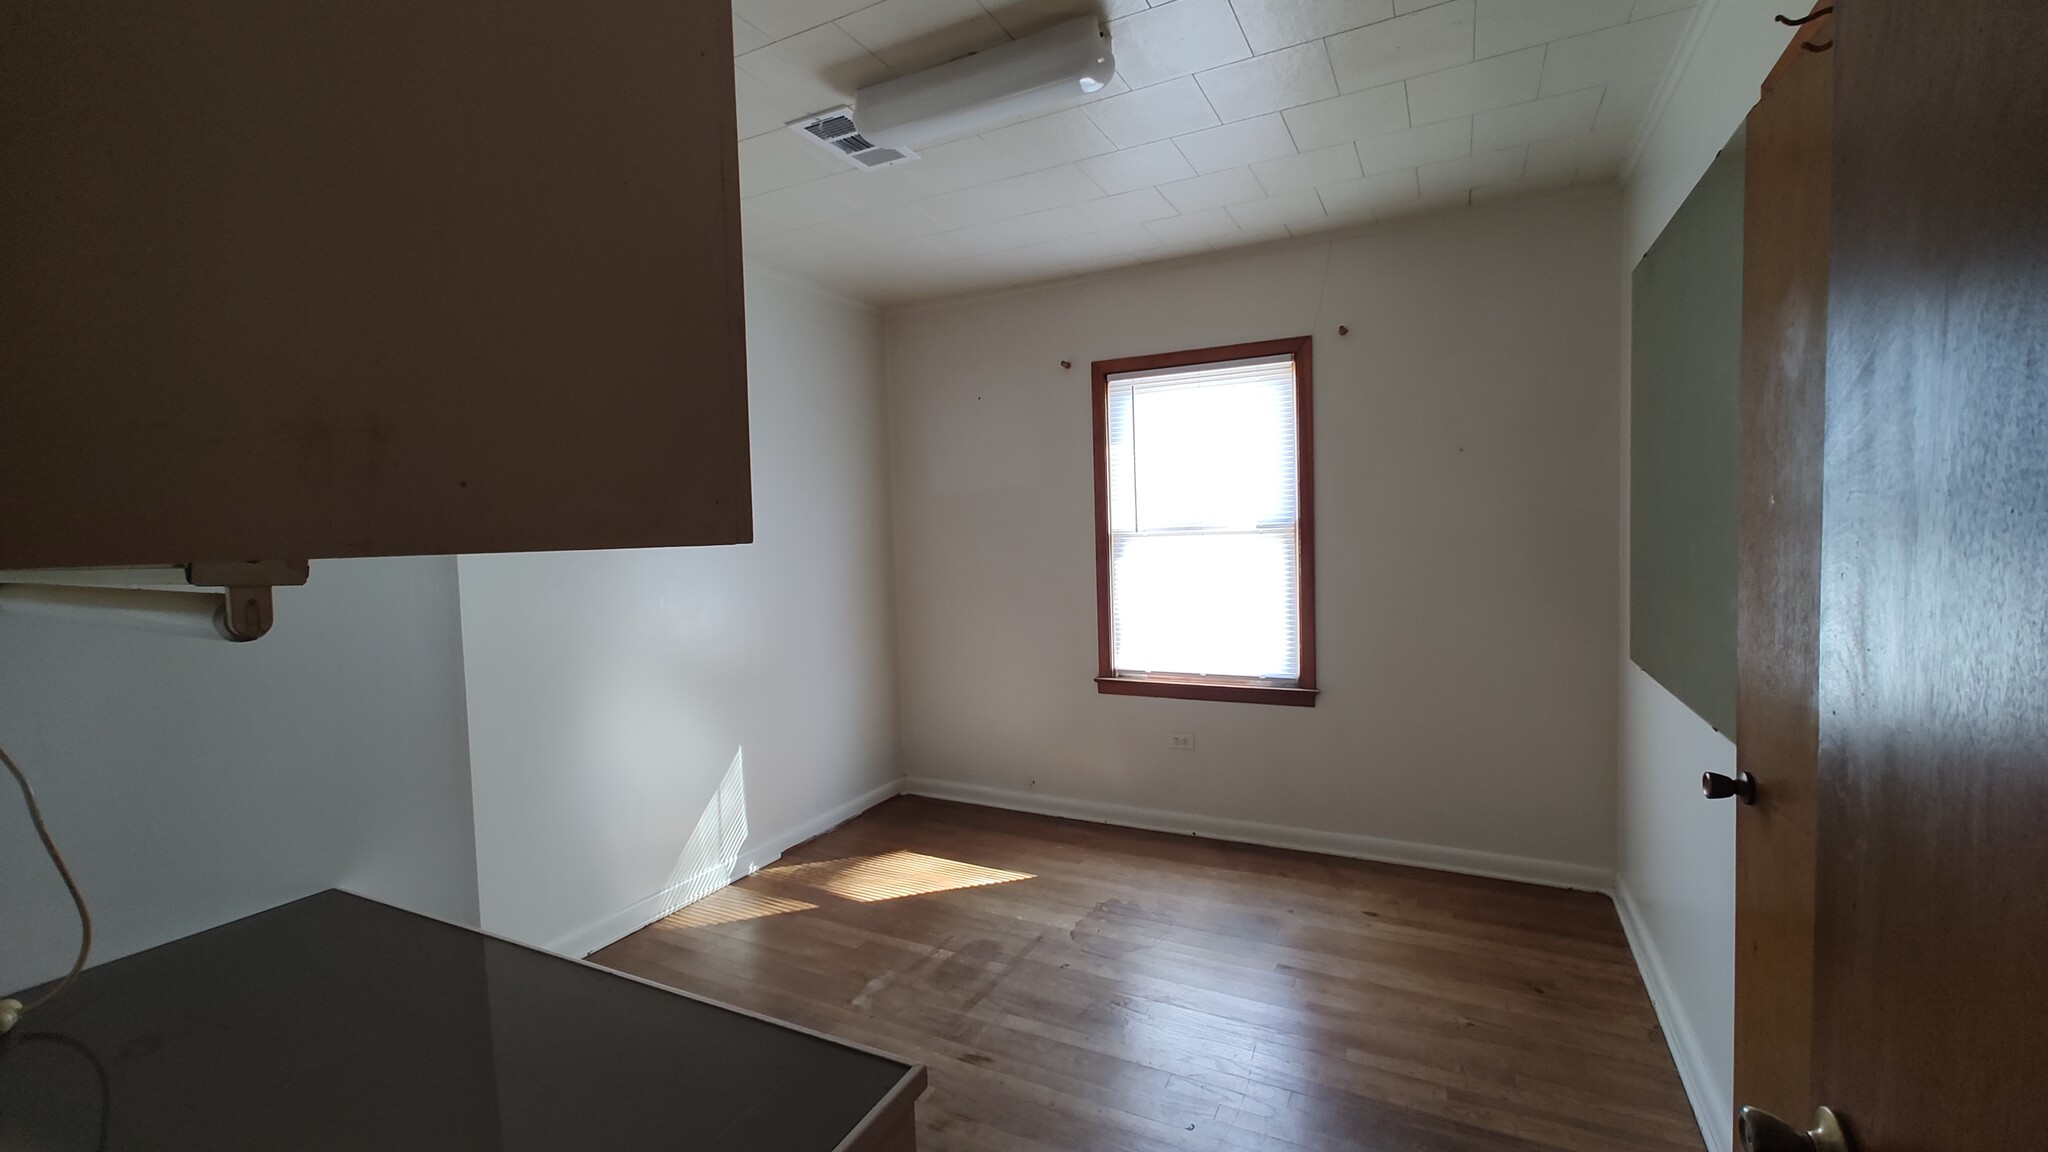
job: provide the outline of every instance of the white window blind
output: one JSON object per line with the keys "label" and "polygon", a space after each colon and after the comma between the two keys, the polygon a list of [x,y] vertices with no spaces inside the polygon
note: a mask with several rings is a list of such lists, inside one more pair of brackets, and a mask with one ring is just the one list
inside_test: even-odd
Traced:
{"label": "white window blind", "polygon": [[1116,675],[1205,676],[1291,685],[1301,677],[1298,591],[1299,543],[1295,364],[1291,355],[1109,375],[1106,399],[1112,661]]}

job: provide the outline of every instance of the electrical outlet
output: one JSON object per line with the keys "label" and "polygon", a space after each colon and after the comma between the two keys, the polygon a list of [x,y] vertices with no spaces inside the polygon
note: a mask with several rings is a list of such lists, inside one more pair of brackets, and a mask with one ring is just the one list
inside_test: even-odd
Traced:
{"label": "electrical outlet", "polygon": [[1183,733],[1174,733],[1169,735],[1169,747],[1174,750],[1194,750],[1196,746],[1195,735]]}

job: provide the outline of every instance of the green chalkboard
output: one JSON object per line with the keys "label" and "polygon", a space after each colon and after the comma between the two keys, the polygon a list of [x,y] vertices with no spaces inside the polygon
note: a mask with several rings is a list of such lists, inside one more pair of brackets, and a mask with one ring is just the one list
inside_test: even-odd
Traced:
{"label": "green chalkboard", "polygon": [[1630,486],[1630,654],[1633,661],[1720,732],[1735,736],[1739,404],[1744,166],[1741,135],[1727,145],[1634,271],[1632,300]]}

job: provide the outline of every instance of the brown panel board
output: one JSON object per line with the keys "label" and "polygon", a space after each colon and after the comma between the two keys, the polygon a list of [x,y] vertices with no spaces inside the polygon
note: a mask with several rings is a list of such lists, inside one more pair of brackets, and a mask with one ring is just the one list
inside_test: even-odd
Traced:
{"label": "brown panel board", "polygon": [[1815,709],[1831,149],[1832,57],[1800,46],[1832,37],[1826,17],[1805,26],[1772,73],[1747,121],[1741,409],[1740,542],[1742,555],[1738,620],[1738,765],[1757,781],[1755,803],[1737,808],[1735,1100],[1802,1120],[1811,1112],[1816,719]]}
{"label": "brown panel board", "polygon": [[1839,7],[1832,38],[1836,79],[1820,614],[1815,1101],[1838,1108],[1864,1152],[2041,1149],[2048,1119],[2048,777],[2048,87],[2041,82],[2048,9],[2036,0],[1862,0]]}
{"label": "brown panel board", "polygon": [[6,567],[741,543],[751,536],[730,22],[726,5],[631,1],[598,5],[316,0],[273,6],[121,0],[7,5],[0,19],[0,559]]}

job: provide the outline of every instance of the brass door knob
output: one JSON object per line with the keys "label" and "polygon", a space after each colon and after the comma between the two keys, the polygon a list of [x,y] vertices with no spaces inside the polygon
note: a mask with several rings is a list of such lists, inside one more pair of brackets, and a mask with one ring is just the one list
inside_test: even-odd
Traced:
{"label": "brass door knob", "polygon": [[1812,1128],[1803,1132],[1768,1112],[1745,1106],[1738,1112],[1740,1141],[1743,1152],[1851,1152],[1847,1137],[1838,1117],[1830,1108],[1822,1107],[1817,1110]]}

